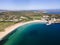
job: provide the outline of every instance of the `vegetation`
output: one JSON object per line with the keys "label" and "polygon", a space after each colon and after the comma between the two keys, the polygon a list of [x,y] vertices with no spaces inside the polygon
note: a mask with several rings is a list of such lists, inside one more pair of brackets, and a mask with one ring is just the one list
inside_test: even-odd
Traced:
{"label": "vegetation", "polygon": [[5,28],[12,25],[16,23],[17,22],[0,22],[0,31],[4,31]]}
{"label": "vegetation", "polygon": [[50,19],[55,17],[56,19],[59,18],[60,20],[60,15],[58,14],[50,14],[42,13],[31,11],[9,11],[7,12],[1,12],[0,15],[0,31],[4,31],[5,28],[16,23],[17,22],[24,22],[32,20],[41,20],[42,17],[48,15],[49,16],[49,20]]}

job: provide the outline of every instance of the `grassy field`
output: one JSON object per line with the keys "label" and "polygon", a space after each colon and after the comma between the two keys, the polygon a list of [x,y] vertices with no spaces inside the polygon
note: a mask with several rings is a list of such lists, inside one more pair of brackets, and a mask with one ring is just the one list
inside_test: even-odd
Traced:
{"label": "grassy field", "polygon": [[5,28],[14,24],[16,24],[16,22],[0,22],[0,33],[2,30],[3,32]]}

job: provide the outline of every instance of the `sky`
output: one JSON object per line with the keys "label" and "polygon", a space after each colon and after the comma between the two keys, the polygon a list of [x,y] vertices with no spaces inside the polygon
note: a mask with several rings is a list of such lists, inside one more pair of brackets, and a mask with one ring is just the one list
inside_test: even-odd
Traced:
{"label": "sky", "polygon": [[60,4],[60,0],[0,0],[0,9],[9,10],[32,10],[45,9],[60,9],[60,5],[58,4]]}

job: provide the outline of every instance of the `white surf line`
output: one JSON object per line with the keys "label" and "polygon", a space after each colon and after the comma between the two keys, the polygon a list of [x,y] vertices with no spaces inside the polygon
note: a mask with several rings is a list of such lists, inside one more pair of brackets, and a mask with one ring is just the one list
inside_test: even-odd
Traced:
{"label": "white surf line", "polygon": [[53,23],[51,20],[49,21],[48,22],[46,25],[51,25]]}
{"label": "white surf line", "polygon": [[45,21],[39,20],[33,20],[35,21],[31,21],[23,23],[18,23],[5,29],[5,31],[4,32],[0,32],[0,40],[1,40],[7,35],[13,31],[20,26],[24,26],[23,25],[35,22],[40,22],[40,23]]}

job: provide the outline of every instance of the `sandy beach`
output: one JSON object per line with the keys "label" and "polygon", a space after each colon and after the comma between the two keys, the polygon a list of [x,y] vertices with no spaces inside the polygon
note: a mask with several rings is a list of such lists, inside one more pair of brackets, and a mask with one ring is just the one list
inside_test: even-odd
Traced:
{"label": "sandy beach", "polygon": [[21,22],[13,25],[4,29],[6,30],[4,32],[0,32],[0,40],[1,40],[7,35],[13,31],[20,26],[24,26],[23,25],[35,22],[45,22],[47,21],[37,20],[33,20],[35,21],[30,21],[22,23]]}

